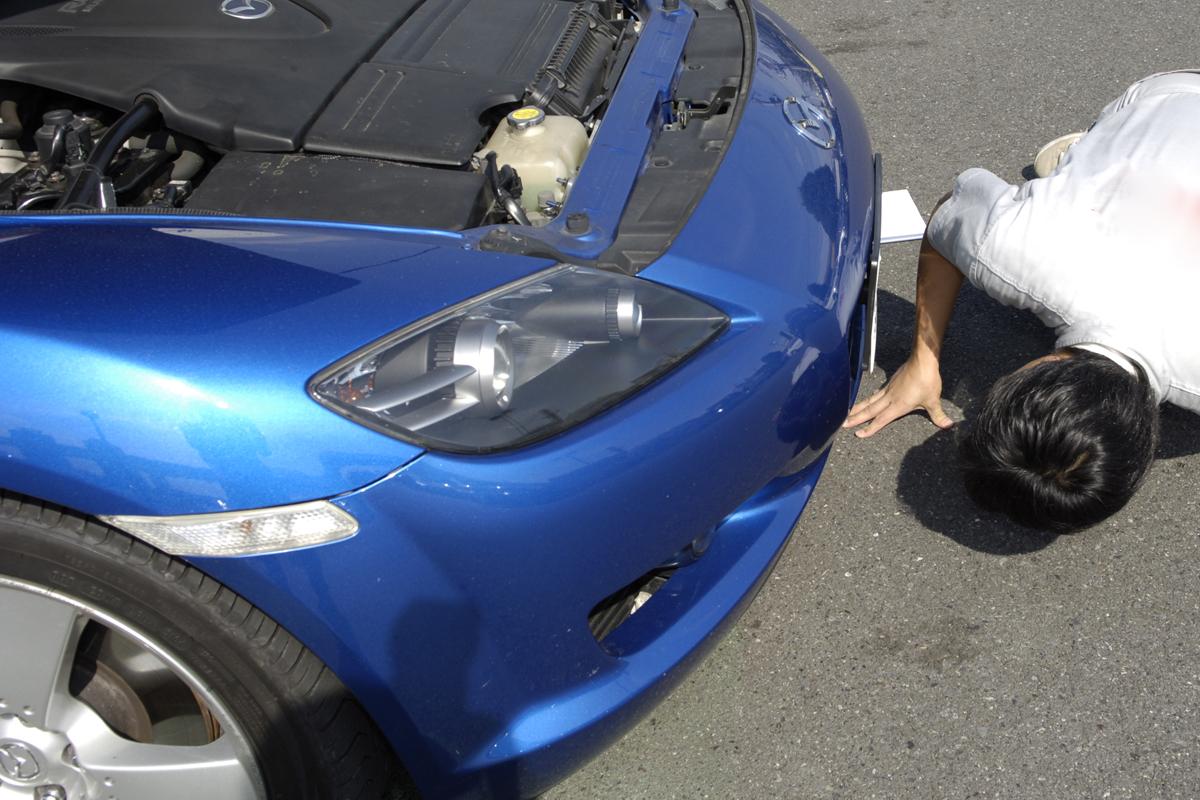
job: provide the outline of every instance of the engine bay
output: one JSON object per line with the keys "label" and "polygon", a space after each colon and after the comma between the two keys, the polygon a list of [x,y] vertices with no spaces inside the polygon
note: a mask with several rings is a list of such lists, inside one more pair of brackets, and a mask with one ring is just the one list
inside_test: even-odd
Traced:
{"label": "engine bay", "polygon": [[[620,3],[543,0],[370,3],[266,4],[270,12],[259,20],[199,12],[188,0],[111,0],[80,6],[43,6],[14,13],[0,21],[0,79],[0,211],[187,210],[248,216],[323,219],[456,230],[497,221],[541,222],[551,218],[587,150],[587,142],[632,45],[633,21]],[[537,185],[523,191],[521,173],[529,174]],[[87,54],[75,60],[61,57],[74,47]],[[269,57],[286,51],[282,64]]]}
{"label": "engine bay", "polygon": [[[451,230],[498,224],[541,226],[557,218],[641,32],[643,7],[631,0],[364,0],[214,0],[203,10],[192,0],[77,0],[59,6],[22,1],[0,17],[0,213],[192,213],[334,221]],[[741,37],[712,63],[726,73],[701,73],[702,64],[687,65],[680,77],[697,99],[650,111],[693,157],[650,160],[687,162],[691,181],[718,161],[730,121],[721,119],[737,90]],[[704,31],[725,31],[738,17],[728,0],[705,0],[697,5],[694,36],[710,61],[715,51]],[[689,137],[681,134],[690,117],[698,121]]]}

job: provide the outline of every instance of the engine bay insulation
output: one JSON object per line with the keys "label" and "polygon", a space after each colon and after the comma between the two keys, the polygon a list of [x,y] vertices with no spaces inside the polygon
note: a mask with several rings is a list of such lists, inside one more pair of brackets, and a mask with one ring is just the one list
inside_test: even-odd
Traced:
{"label": "engine bay insulation", "polygon": [[[370,59],[359,67],[328,105],[304,141],[306,150],[450,166],[466,165],[488,128],[488,111],[519,103],[579,18],[596,26],[605,24],[590,4],[556,0],[497,3],[493,0],[447,0],[423,5]],[[590,99],[589,90],[603,69],[606,51],[600,51],[598,60],[580,81],[579,93]]]}
{"label": "engine bay insulation", "polygon": [[239,18],[223,12],[220,0],[96,0],[84,4],[16,0],[6,4],[0,23],[0,78],[52,89],[122,111],[129,109],[141,94],[155,97],[168,127],[220,148],[271,151],[297,150],[305,131],[343,80],[421,5],[421,0],[271,0],[272,12],[260,18]]}
{"label": "engine bay insulation", "polygon": [[260,17],[231,15],[218,0],[94,0],[82,5],[15,0],[0,19],[0,79],[46,87],[124,112],[144,93],[154,97],[168,127],[218,148],[271,152],[311,151],[453,166],[464,165],[485,133],[489,108],[518,103],[559,44],[581,5],[571,0],[440,0],[431,3],[420,0],[258,0],[269,12]]}

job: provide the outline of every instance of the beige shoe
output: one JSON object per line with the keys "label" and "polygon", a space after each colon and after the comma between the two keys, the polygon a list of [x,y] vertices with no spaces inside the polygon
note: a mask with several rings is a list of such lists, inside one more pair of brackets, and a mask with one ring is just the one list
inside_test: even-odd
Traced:
{"label": "beige shoe", "polygon": [[1061,136],[1051,141],[1039,150],[1033,164],[1035,174],[1039,178],[1045,178],[1054,171],[1067,151],[1085,135],[1082,131]]}

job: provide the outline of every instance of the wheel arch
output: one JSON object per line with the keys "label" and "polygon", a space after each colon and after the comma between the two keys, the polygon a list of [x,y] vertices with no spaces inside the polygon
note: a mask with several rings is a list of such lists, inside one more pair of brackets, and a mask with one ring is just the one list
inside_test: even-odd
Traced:
{"label": "wheel arch", "polygon": [[[19,527],[23,534],[40,529],[60,544],[69,543],[105,558],[157,574],[161,585],[184,597],[190,609],[213,621],[221,634],[231,638],[238,636],[248,644],[245,662],[252,661],[310,700],[310,706],[296,703],[289,720],[302,711],[335,733],[327,748],[345,747],[337,760],[341,764],[381,758],[381,745],[395,765],[388,776],[400,790],[399,798],[417,797],[416,790],[400,755],[387,746],[374,717],[331,668],[296,636],[247,598],[188,560],[171,556],[83,511],[0,487],[0,552],[5,551],[4,530]],[[0,573],[73,596],[79,596],[102,608],[107,604],[78,578],[88,570],[89,558],[83,556],[65,561],[62,569],[56,571],[61,581],[31,579],[17,559],[0,559]],[[188,642],[199,641],[194,632],[181,625],[182,636],[163,639],[158,643],[185,663],[193,663],[197,656],[188,652]],[[223,663],[228,659],[210,645],[203,645],[202,663]],[[277,720],[270,726],[276,730],[268,739],[295,737],[294,725],[280,727]],[[346,728],[355,726],[373,732],[374,744],[347,734]],[[362,765],[343,770],[342,778],[352,777]],[[144,628],[144,620],[133,618],[128,623],[135,629]],[[96,578],[97,582],[114,586],[110,575]],[[52,558],[25,550],[31,560]],[[271,797],[288,796],[269,791]],[[314,798],[324,797],[319,788]]]}

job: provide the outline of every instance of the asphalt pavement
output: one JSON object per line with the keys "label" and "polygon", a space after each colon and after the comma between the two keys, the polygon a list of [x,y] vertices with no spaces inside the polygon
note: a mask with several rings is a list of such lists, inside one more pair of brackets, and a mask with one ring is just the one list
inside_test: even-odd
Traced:
{"label": "asphalt pavement", "polygon": [[[716,652],[647,719],[600,758],[546,796],[551,800],[582,798],[1173,798],[1200,797],[1200,500],[1200,416],[1167,411],[1158,460],[1136,499],[1110,522],[1081,535],[1043,542],[970,505],[955,473],[953,432],[938,433],[923,416],[906,417],[870,441],[839,437],[824,477],[767,587]],[[1194,2],[957,2],[953,0],[770,0],[772,6],[827,54],[855,92],[885,163],[886,189],[908,188],[926,211],[965,167],[983,166],[1016,183],[1044,141],[1086,127],[1101,107],[1139,77],[1169,68],[1200,67],[1200,15]],[[1046,351],[1053,339],[1032,316],[1001,308],[969,288],[961,298],[943,360],[951,414],[969,414],[995,377]],[[911,332],[916,246],[888,247],[882,277],[880,371],[864,382],[864,397],[904,360]]]}

